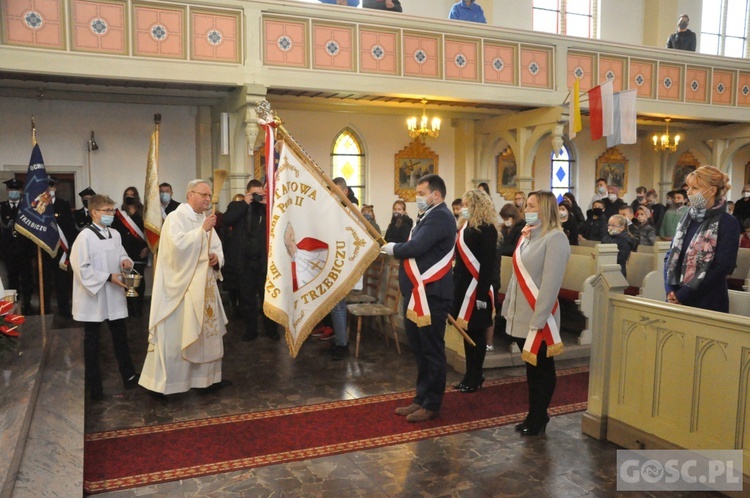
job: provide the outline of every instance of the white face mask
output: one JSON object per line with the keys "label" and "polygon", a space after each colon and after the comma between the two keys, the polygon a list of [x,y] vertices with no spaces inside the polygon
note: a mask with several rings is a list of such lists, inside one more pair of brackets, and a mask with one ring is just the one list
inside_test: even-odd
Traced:
{"label": "white face mask", "polygon": [[597,191],[598,189],[599,194],[605,194],[607,191],[606,187],[598,187]]}
{"label": "white face mask", "polygon": [[568,215],[568,212],[564,210],[560,210],[559,213],[561,219],[566,219]]}
{"label": "white face mask", "polygon": [[526,220],[527,225],[533,226],[538,224],[539,223],[538,214],[537,212],[528,212],[524,214],[525,222]]}
{"label": "white face mask", "polygon": [[465,207],[462,207],[461,212],[461,217],[468,219],[470,217],[470,213],[469,208]]}
{"label": "white face mask", "polygon": [[743,198],[747,199],[750,198],[750,192],[743,192]]}
{"label": "white face mask", "polygon": [[507,219],[504,221],[504,225],[507,227],[511,227],[513,224],[513,220],[511,219]]}
{"label": "white face mask", "polygon": [[617,199],[617,195],[613,193],[611,193],[608,195],[608,199],[612,202],[615,202]]}
{"label": "white face mask", "polygon": [[431,194],[430,194],[426,196],[416,196],[416,201],[417,207],[420,212],[425,212],[430,207],[430,203],[429,205],[427,200],[428,200]]}
{"label": "white face mask", "polygon": [[702,192],[698,194],[690,195],[688,197],[691,206],[697,210],[701,210],[705,208],[707,203],[707,199],[702,195],[709,189],[707,188]]}

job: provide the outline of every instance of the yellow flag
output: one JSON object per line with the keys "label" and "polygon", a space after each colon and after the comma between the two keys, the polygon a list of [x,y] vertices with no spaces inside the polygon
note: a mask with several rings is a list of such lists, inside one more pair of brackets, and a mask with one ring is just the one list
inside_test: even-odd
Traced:
{"label": "yellow flag", "polygon": [[582,128],[580,105],[580,82],[579,78],[576,78],[573,86],[572,95],[572,103],[569,115],[569,138],[573,139]]}

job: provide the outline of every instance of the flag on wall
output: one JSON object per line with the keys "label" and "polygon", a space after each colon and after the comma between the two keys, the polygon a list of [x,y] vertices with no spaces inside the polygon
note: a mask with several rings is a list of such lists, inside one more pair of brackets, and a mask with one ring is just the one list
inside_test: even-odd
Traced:
{"label": "flag on wall", "polygon": [[580,79],[576,77],[572,91],[572,102],[569,109],[569,119],[568,136],[571,141],[582,128],[582,124],[580,106]]}
{"label": "flag on wall", "polygon": [[279,165],[276,173],[268,178],[268,185],[275,185],[274,191],[269,190],[269,205],[273,196],[273,207],[269,221],[269,253],[264,305],[264,314],[285,327],[290,355],[295,358],[305,339],[322,318],[347,295],[379,253],[379,246],[356,217],[342,205],[338,192],[334,192],[323,178],[324,174],[288,135],[284,135],[279,154]]}
{"label": "flag on wall", "polygon": [[57,251],[60,244],[60,237],[55,220],[53,199],[48,191],[49,180],[39,146],[35,141],[24,183],[24,188],[15,221],[15,228],[17,232],[32,240],[37,245],[52,257],[56,257]]}
{"label": "flag on wall", "polygon": [[156,253],[158,246],[162,222],[162,212],[161,203],[159,195],[158,166],[159,131],[158,124],[151,136],[147,160],[146,180],[144,192],[144,224],[146,240],[152,253]]}
{"label": "flag on wall", "polygon": [[614,124],[613,133],[607,137],[607,146],[612,147],[619,144],[634,144],[637,142],[636,109],[636,100],[637,90],[633,89],[620,92],[614,94],[613,99],[613,118]]}
{"label": "flag on wall", "polygon": [[607,81],[596,87],[588,91],[589,100],[590,126],[591,140],[597,140],[604,136],[608,136],[612,134],[613,130],[613,92],[612,79]]}

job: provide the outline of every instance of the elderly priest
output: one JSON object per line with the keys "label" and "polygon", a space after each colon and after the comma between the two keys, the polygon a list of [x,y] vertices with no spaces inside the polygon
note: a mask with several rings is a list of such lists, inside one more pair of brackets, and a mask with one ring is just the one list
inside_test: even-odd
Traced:
{"label": "elderly priest", "polygon": [[223,353],[223,337],[226,332],[227,319],[221,301],[216,279],[221,277],[219,270],[224,261],[222,245],[214,229],[216,216],[207,212],[211,205],[211,189],[204,180],[193,180],[187,186],[187,201],[167,216],[162,227],[154,279],[149,326],[149,346],[139,384],[155,393],[168,394],[184,392],[192,388],[219,387],[230,383],[221,379],[221,369]]}

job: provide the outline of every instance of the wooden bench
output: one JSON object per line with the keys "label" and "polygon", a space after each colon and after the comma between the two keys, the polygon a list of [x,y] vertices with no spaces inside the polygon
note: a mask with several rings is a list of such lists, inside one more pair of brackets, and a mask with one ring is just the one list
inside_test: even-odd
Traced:
{"label": "wooden bench", "polygon": [[737,260],[737,265],[733,273],[728,278],[728,284],[730,289],[741,291],[746,291],[750,290],[750,248],[739,248]]}

